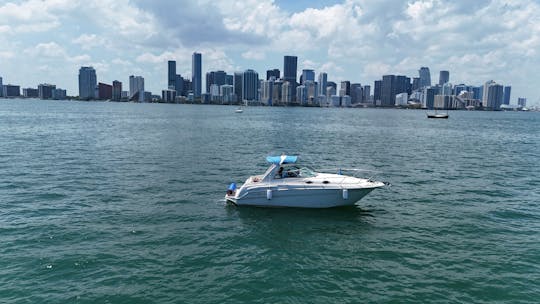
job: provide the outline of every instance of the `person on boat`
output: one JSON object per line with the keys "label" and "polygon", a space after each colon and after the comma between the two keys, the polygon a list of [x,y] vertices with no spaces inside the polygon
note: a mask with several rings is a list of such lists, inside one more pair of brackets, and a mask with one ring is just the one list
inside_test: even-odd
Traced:
{"label": "person on boat", "polygon": [[282,177],[283,171],[283,167],[280,167],[278,171],[278,175],[277,173],[276,178],[282,178],[283,176]]}

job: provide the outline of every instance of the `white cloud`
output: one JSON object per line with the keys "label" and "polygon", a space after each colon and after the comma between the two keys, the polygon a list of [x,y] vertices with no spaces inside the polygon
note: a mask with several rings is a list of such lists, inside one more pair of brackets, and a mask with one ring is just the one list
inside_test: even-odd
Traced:
{"label": "white cloud", "polygon": [[264,51],[261,51],[249,50],[243,53],[242,52],[242,57],[246,59],[255,60],[262,60],[266,58],[266,55]]}

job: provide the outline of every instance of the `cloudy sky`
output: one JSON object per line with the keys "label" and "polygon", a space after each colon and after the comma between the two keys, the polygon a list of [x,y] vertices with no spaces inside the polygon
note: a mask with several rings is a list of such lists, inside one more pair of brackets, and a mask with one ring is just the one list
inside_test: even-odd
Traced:
{"label": "cloudy sky", "polygon": [[69,95],[78,95],[77,75],[80,65],[92,65],[97,69],[98,81],[109,83],[117,79],[127,86],[129,74],[145,76],[146,89],[158,93],[167,86],[167,60],[177,60],[177,73],[191,77],[191,54],[195,51],[203,53],[203,72],[220,69],[230,73],[251,68],[263,75],[270,68],[283,69],[283,55],[298,55],[299,69],[308,68],[327,72],[332,81],[349,80],[371,85],[384,74],[400,74],[417,77],[420,66],[430,67],[433,82],[437,82],[439,70],[450,70],[450,82],[479,85],[490,79],[512,87],[512,105],[518,97],[527,97],[530,104],[540,101],[540,0],[347,0],[343,1],[273,0],[95,0],[0,0],[0,76],[5,84],[11,83],[34,88],[40,83],[49,82],[68,90]]}

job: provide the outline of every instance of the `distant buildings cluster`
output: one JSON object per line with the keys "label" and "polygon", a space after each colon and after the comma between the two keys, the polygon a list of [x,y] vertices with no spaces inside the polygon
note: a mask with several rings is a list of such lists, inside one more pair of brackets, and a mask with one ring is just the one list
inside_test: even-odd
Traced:
{"label": "distant buildings cluster", "polygon": [[[202,84],[202,54],[194,52],[192,56],[191,78],[176,73],[176,60],[167,61],[167,88],[161,91],[161,95],[154,95],[146,90],[143,76],[129,75],[129,89],[124,91],[122,82],[115,80],[110,84],[98,82],[96,71],[93,67],[87,66],[80,67],[78,77],[79,91],[78,100],[100,100],[146,102],[225,104],[241,104],[275,106],[352,107],[406,107],[434,109],[474,109],[497,110],[510,108],[511,87],[499,84],[491,80],[479,86],[450,83],[450,71],[439,71],[439,82],[433,86],[429,67],[420,67],[417,78],[403,75],[383,75],[381,79],[374,81],[373,86],[344,80],[338,84],[329,80],[327,72],[320,72],[317,76],[313,69],[304,69],[298,74],[298,58],[294,56],[283,56],[283,73],[277,68],[266,70],[266,77],[259,77],[258,73],[251,69],[227,74],[224,70],[206,72],[204,91]],[[21,91],[20,86],[8,84],[4,86],[0,77],[0,97],[22,97],[46,99],[67,99],[66,91],[50,84],[41,84],[36,88],[25,88]],[[517,108],[526,108],[526,98],[519,98]]]}

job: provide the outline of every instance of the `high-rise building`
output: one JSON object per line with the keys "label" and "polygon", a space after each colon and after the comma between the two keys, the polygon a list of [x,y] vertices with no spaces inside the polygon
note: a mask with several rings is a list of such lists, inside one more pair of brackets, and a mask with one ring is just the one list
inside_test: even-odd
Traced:
{"label": "high-rise building", "polygon": [[418,77],[413,77],[412,86],[412,91],[420,90],[420,78]]}
{"label": "high-rise building", "polygon": [[439,85],[441,85],[441,86],[448,82],[449,82],[449,71],[443,70],[441,70],[439,76]]}
{"label": "high-rise building", "polygon": [[320,95],[326,95],[327,81],[327,73],[323,72],[321,72],[320,74],[319,72],[318,82],[319,88],[318,90]]}
{"label": "high-rise building", "polygon": [[363,103],[367,103],[370,102],[371,93],[371,89],[370,85],[364,85],[363,90],[363,94],[362,101]]}
{"label": "high-rise building", "polygon": [[350,96],[351,94],[351,86],[350,81],[342,81],[340,87],[339,96]]}
{"label": "high-rise building", "polygon": [[283,80],[289,82],[291,86],[291,92],[295,92],[290,94],[291,95],[294,101],[296,90],[297,81],[296,83],[297,71],[297,57],[295,56],[284,56]]}
{"label": "high-rise building", "polygon": [[428,87],[431,86],[431,82],[430,71],[428,67],[421,67],[419,71],[419,82],[420,88]]}
{"label": "high-rise building", "polygon": [[384,75],[382,80],[381,95],[381,106],[387,106],[385,107],[394,106],[395,102],[395,97],[397,93],[396,86],[396,76],[394,75]]}
{"label": "high-rise building", "polygon": [[175,84],[174,88],[176,92],[176,96],[185,96],[184,89],[184,79],[180,74],[176,74],[175,77]]}
{"label": "high-rise building", "polygon": [[493,83],[488,86],[487,107],[485,108],[492,110],[500,110],[500,105],[501,107],[504,97],[504,88],[503,86],[499,84]]}
{"label": "high-rise building", "polygon": [[58,88],[56,88],[52,90],[51,98],[57,100],[65,100],[67,96],[66,91],[66,90]]}
{"label": "high-rise building", "polygon": [[103,100],[108,100],[112,99],[113,87],[114,86],[107,84],[103,83],[99,82],[101,83],[98,83],[98,99]]}
{"label": "high-rise building", "polygon": [[301,84],[303,84],[307,81],[315,81],[315,75],[314,70],[310,69],[303,69],[302,72],[302,79]]}
{"label": "high-rise building", "polygon": [[0,97],[3,97],[3,81],[1,76],[0,79]]}
{"label": "high-rise building", "polygon": [[421,101],[423,109],[424,108],[430,109],[434,109],[435,101],[435,96],[437,92],[436,88],[430,87],[425,87],[423,90],[423,95]]}
{"label": "high-rise building", "polygon": [[381,105],[382,99],[382,80],[378,80],[374,81],[374,99],[373,101],[375,105]]}
{"label": "high-rise building", "polygon": [[242,102],[243,100],[243,94],[242,90],[243,84],[242,78],[243,80],[243,73],[241,72],[235,72],[233,76],[234,80],[233,83],[234,88],[234,92],[236,96],[238,102]]}
{"label": "high-rise building", "polygon": [[170,89],[166,89],[168,90],[162,90],[162,102],[169,103],[174,103],[176,99],[176,90]]}
{"label": "high-rise building", "polygon": [[262,81],[261,90],[261,102],[264,104],[268,105],[272,105],[273,95],[273,88],[274,82],[273,78],[271,79]]}
{"label": "high-rise building", "polygon": [[20,95],[20,86],[16,85],[6,84],[8,85],[3,85],[2,90],[3,88],[3,97],[19,97]]}
{"label": "high-rise building", "polygon": [[122,82],[115,80],[114,82],[113,80],[112,99],[114,101],[120,101],[122,97]]}
{"label": "high-rise building", "polygon": [[511,86],[504,86],[504,95],[503,104],[508,105],[510,104],[511,90]]}
{"label": "high-rise building", "polygon": [[525,98],[520,98],[522,97],[518,98],[518,106],[519,106],[523,108],[527,106],[526,105],[527,99]]}
{"label": "high-rise building", "polygon": [[244,72],[242,78],[242,95],[244,100],[250,101],[254,101],[258,99],[258,88],[259,82],[258,73],[253,70],[249,69],[245,71]]}
{"label": "high-rise building", "polygon": [[94,68],[90,66],[91,67],[81,67],[79,71],[79,98],[83,100],[88,100],[96,98],[95,94],[95,90],[97,83],[97,79],[96,72]]}
{"label": "high-rise building", "polygon": [[280,70],[278,69],[270,69],[272,70],[267,70],[266,75],[266,80],[270,80],[272,76],[276,80],[280,79]]}
{"label": "high-rise building", "polygon": [[176,61],[171,60],[169,61],[168,62],[168,85],[167,85],[169,89],[174,88],[176,83]]}
{"label": "high-rise building", "polygon": [[[39,97],[39,93],[38,89],[32,88],[24,88],[23,91],[23,96],[27,98],[37,98]],[[2,96],[1,93],[0,93],[0,96]],[[0,92],[3,91],[1,90],[0,90]]]}
{"label": "high-rise building", "polygon": [[360,103],[362,102],[362,98],[363,92],[362,93],[363,88],[361,84],[359,83],[354,83],[350,85],[351,97],[351,103],[353,104]]}
{"label": "high-rise building", "polygon": [[133,76],[132,74],[129,78],[129,100],[134,101],[144,102],[145,101],[144,96],[144,78],[141,76]]}
{"label": "high-rise building", "polygon": [[441,94],[439,95],[448,96],[453,95],[454,92],[452,84],[448,82],[445,82],[442,86],[441,90]]}
{"label": "high-rise building", "polygon": [[284,103],[286,105],[290,105],[292,102],[292,86],[290,82],[286,81],[282,84],[282,103]]}
{"label": "high-rise building", "polygon": [[201,96],[202,90],[202,55],[199,53],[194,52],[192,56],[192,87],[193,93],[195,98],[199,98]]}
{"label": "high-rise building", "polygon": [[482,106],[485,108],[489,107],[488,106],[488,92],[489,86],[496,83],[492,80],[488,80],[483,86],[482,91]]}
{"label": "high-rise building", "polygon": [[53,90],[57,88],[56,87],[55,85],[47,84],[41,84],[39,85],[38,86],[38,95],[39,99],[52,99],[53,97]]}

